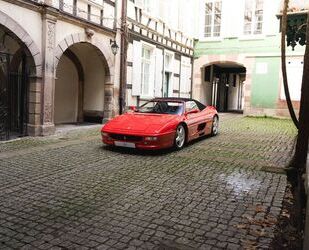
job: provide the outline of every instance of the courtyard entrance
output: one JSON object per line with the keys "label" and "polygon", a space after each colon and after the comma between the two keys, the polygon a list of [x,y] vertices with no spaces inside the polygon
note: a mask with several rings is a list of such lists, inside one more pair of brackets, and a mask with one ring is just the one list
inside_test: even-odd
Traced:
{"label": "courtyard entrance", "polygon": [[204,67],[204,88],[206,100],[206,105],[211,105],[216,107],[218,111],[223,112],[242,112],[244,104],[244,100],[243,87],[246,76],[246,68],[236,63],[230,62],[223,63],[217,63]]}

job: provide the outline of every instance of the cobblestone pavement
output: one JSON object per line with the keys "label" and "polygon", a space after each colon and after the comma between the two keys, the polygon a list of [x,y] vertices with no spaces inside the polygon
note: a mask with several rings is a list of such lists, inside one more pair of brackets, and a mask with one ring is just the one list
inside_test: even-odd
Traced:
{"label": "cobblestone pavement", "polygon": [[280,209],[286,186],[286,176],[277,171],[285,167],[290,158],[296,133],[291,121],[259,118],[244,118],[239,115],[223,114],[221,122],[221,131],[219,136],[196,141],[180,151],[169,150],[155,153],[109,148],[102,145],[99,138],[98,127],[46,138],[27,138],[17,141],[0,144],[0,249],[223,249],[241,249],[268,248],[274,236],[273,232]]}

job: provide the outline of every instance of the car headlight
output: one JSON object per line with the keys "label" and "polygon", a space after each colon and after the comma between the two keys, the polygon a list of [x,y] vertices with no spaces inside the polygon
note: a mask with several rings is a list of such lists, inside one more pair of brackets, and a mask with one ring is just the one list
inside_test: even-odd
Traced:
{"label": "car headlight", "polygon": [[155,137],[149,136],[144,138],[146,139],[144,140],[149,141],[157,141],[158,139],[158,137]]}
{"label": "car headlight", "polygon": [[105,137],[109,137],[109,134],[105,132],[101,132],[101,135]]}

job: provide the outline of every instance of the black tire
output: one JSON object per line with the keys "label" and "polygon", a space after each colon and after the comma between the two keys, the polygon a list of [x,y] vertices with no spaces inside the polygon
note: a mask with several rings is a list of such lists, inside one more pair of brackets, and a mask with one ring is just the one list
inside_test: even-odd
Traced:
{"label": "black tire", "polygon": [[184,125],[181,124],[177,126],[176,131],[174,142],[174,147],[178,150],[182,149],[184,147],[186,140],[186,130],[184,126]]}
{"label": "black tire", "polygon": [[219,119],[217,115],[216,114],[213,118],[212,126],[211,135],[212,136],[216,136],[218,134],[219,130]]}

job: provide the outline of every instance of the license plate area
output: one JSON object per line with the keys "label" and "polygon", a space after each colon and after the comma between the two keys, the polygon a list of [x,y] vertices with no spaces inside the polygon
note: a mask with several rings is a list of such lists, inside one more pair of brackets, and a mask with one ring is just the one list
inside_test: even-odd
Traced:
{"label": "license plate area", "polygon": [[116,141],[114,142],[115,146],[117,146],[131,148],[136,148],[135,143],[128,142]]}

